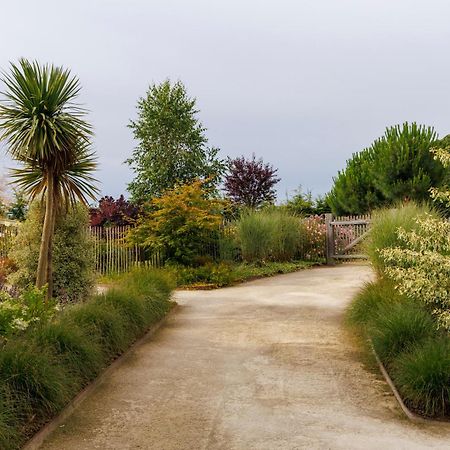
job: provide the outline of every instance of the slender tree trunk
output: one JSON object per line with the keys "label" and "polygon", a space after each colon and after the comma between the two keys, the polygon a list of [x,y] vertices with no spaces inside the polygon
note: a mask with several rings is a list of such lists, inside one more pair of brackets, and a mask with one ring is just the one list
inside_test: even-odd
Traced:
{"label": "slender tree trunk", "polygon": [[58,206],[56,197],[54,196],[53,204],[52,219],[52,227],[50,235],[50,239],[48,249],[47,273],[47,286],[48,284],[47,293],[47,297],[48,299],[52,298],[53,294],[53,240],[55,228],[56,218],[56,211]]}
{"label": "slender tree trunk", "polygon": [[50,171],[47,175],[47,188],[45,206],[45,213],[40,248],[36,281],[36,286],[39,288],[43,287],[47,282],[48,257],[51,245],[51,237],[53,228],[54,206],[54,179],[53,175]]}

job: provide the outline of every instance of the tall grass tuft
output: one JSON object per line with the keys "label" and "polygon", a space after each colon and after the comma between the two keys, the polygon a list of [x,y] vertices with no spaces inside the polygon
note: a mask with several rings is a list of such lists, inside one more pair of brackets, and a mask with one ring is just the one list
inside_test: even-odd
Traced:
{"label": "tall grass tuft", "polygon": [[404,245],[399,239],[397,235],[398,228],[401,227],[407,231],[413,230],[417,228],[416,219],[427,214],[437,215],[427,204],[420,205],[412,202],[393,208],[376,210],[373,214],[369,237],[365,242],[365,249],[374,267],[378,274],[382,274],[385,267],[382,259],[378,250],[390,247],[403,247]]}
{"label": "tall grass tuft", "polygon": [[393,378],[397,388],[409,405],[429,416],[442,416],[450,414],[450,339],[447,335],[442,337],[428,340],[422,345],[418,346],[411,351],[400,355],[393,365]]}
{"label": "tall grass tuft", "polygon": [[349,325],[360,327],[368,324],[377,316],[379,308],[385,305],[390,305],[404,301],[405,299],[395,288],[393,283],[388,278],[383,278],[373,282],[368,282],[357,294],[347,309],[346,314],[346,320]]}
{"label": "tall grass tuft", "polygon": [[46,415],[56,412],[63,406],[70,397],[71,389],[75,382],[69,371],[64,366],[59,364],[46,348],[39,347],[23,338],[7,344],[0,353],[0,382],[10,391],[22,412],[29,410],[37,411],[41,414]]}
{"label": "tall grass tuft", "polygon": [[17,421],[16,412],[14,409],[13,399],[11,397],[11,393],[7,386],[3,385],[0,388],[0,445],[3,450],[11,450],[16,449],[19,438],[19,433],[17,427]]}
{"label": "tall grass tuft", "polygon": [[261,210],[249,210],[242,213],[236,224],[237,239],[240,247],[242,257],[246,262],[267,261],[288,261],[293,259],[296,255],[299,249],[300,243],[300,232],[301,228],[300,221],[297,217],[291,215],[288,211],[277,208],[268,208]]}
{"label": "tall grass tuft", "polygon": [[388,364],[403,352],[411,350],[415,346],[436,335],[436,329],[432,316],[419,305],[410,300],[393,304],[385,303],[379,307],[369,327],[369,332],[375,351],[383,362]]}
{"label": "tall grass tuft", "polygon": [[95,377],[99,372],[105,363],[106,359],[98,339],[94,334],[89,333],[89,330],[82,327],[67,317],[63,317],[61,320],[44,324],[36,328],[29,333],[29,339],[34,341],[41,348],[46,348],[53,353],[58,360],[68,369],[73,376],[77,378],[77,389],[81,388],[87,381]]}

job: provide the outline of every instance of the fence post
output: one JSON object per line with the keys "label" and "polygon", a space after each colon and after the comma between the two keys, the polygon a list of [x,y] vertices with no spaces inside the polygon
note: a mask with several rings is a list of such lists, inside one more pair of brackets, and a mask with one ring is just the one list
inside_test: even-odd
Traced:
{"label": "fence post", "polygon": [[326,263],[329,265],[334,265],[334,261],[333,257],[334,253],[334,241],[332,219],[333,221],[333,215],[330,213],[325,214],[326,237]]}

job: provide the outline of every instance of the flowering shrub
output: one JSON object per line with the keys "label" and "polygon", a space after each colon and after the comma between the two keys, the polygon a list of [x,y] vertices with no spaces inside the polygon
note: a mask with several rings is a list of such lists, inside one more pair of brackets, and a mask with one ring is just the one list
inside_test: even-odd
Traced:
{"label": "flowering shrub", "polygon": [[323,216],[315,215],[303,219],[303,226],[304,237],[303,242],[303,257],[307,259],[316,259],[325,256],[326,234],[326,227]]}
{"label": "flowering shrub", "polygon": [[32,324],[50,319],[58,310],[57,304],[51,300],[46,300],[45,295],[45,290],[34,288],[25,289],[20,296],[16,298],[5,292],[0,292],[0,337],[4,339],[11,335],[26,329]]}
{"label": "flowering shrub", "polygon": [[429,306],[436,317],[440,326],[450,331],[450,222],[428,216],[416,219],[418,227],[415,231],[406,231],[402,228],[398,229],[398,239],[405,244],[405,248],[396,247],[380,249],[380,253],[386,265],[385,273],[395,281],[399,291],[409,297],[424,302]]}

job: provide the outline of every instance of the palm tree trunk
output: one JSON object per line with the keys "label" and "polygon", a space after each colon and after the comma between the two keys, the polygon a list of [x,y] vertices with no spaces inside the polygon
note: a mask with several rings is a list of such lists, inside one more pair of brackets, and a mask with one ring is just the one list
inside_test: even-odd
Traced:
{"label": "palm tree trunk", "polygon": [[48,284],[47,293],[47,298],[49,299],[53,297],[53,240],[55,227],[56,217],[57,204],[57,200],[54,195],[54,205],[52,215],[52,227],[50,235],[50,239],[48,249],[47,273],[47,286]]}
{"label": "palm tree trunk", "polygon": [[40,248],[36,281],[36,286],[41,289],[47,282],[48,257],[51,250],[51,241],[54,219],[54,177],[50,170],[47,174],[47,187],[45,207],[45,213]]}

